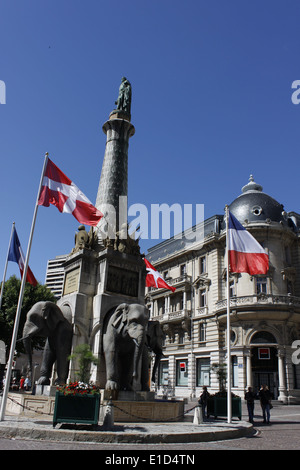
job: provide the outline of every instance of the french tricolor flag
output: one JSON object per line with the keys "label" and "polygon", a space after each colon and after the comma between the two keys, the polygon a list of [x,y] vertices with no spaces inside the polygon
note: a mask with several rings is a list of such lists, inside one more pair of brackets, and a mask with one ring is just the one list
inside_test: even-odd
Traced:
{"label": "french tricolor flag", "polygon": [[[21,277],[22,279],[23,275],[25,262],[25,259],[17,233],[15,228],[14,227],[10,245],[8,253],[8,261],[12,261],[17,263],[19,266]],[[37,285],[37,281],[31,270],[29,266],[28,266],[27,270],[26,281],[35,286]]]}
{"label": "french tricolor flag", "polygon": [[248,273],[252,275],[259,274],[267,274],[269,267],[269,259],[268,255],[260,244],[256,240],[228,210],[228,252],[230,268],[230,271],[234,273]]}

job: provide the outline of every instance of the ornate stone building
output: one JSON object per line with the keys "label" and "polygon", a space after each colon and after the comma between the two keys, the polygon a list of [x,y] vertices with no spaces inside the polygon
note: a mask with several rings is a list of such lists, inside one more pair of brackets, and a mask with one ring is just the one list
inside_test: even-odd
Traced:
{"label": "ornate stone building", "polygon": [[[255,183],[251,176],[248,184],[242,188],[242,193],[230,204],[229,209],[233,214],[254,236],[264,247],[269,254],[270,268],[267,276],[251,276],[247,274],[230,274],[232,392],[242,397],[247,386],[252,385],[255,389],[264,383],[268,385],[275,398],[287,403],[300,402],[300,365],[293,363],[292,355],[295,350],[291,344],[300,337],[300,252],[299,236],[300,215],[294,212],[285,212],[283,206],[265,193],[260,185]],[[164,357],[161,362],[157,385],[158,395],[166,392],[177,396],[198,397],[204,384],[211,393],[220,389],[217,377],[211,365],[226,363],[226,325],[227,303],[226,297],[225,226],[222,215],[216,215],[204,221],[198,228],[204,232],[204,242],[193,242],[184,238],[171,238],[149,249],[147,258],[165,278],[167,282],[177,288],[173,294],[170,290],[147,288],[146,297],[152,319],[159,320],[162,324],[165,335]]]}

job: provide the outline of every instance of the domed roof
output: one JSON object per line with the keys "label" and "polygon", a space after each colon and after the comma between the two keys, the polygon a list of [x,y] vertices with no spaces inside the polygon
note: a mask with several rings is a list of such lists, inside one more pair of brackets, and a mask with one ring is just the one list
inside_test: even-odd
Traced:
{"label": "domed roof", "polygon": [[264,222],[268,220],[275,222],[286,222],[286,218],[284,215],[284,210],[283,205],[278,202],[270,196],[263,192],[263,187],[255,182],[253,176],[250,174],[249,183],[242,188],[242,194],[235,199],[229,206],[230,211],[242,224],[246,220],[249,222]]}

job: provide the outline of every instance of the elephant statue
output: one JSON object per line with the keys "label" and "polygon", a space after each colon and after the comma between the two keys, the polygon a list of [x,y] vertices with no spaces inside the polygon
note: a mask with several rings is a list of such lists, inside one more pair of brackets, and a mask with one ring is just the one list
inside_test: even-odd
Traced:
{"label": "elephant statue", "polygon": [[133,380],[139,380],[139,366],[144,350],[146,338],[146,334],[149,317],[149,311],[144,305],[123,303],[116,308],[109,312],[104,320],[102,345],[105,358],[106,370],[106,383],[105,388],[108,390],[133,390]]}
{"label": "elephant statue", "polygon": [[149,349],[155,353],[155,360],[154,365],[152,370],[151,381],[155,382],[156,371],[157,371],[160,361],[163,356],[163,348],[164,334],[161,325],[159,321],[148,321],[148,327],[146,335],[146,344]]}
{"label": "elephant statue", "polygon": [[35,304],[27,314],[26,321],[23,330],[23,342],[25,350],[28,356],[28,367],[30,374],[32,370],[32,361],[31,338],[34,336],[39,336],[47,338],[44,350],[40,373],[42,373],[37,383],[41,385],[49,385],[52,372],[52,368],[55,361],[57,362],[57,378],[54,384],[61,385],[65,384],[68,376],[69,368],[69,360],[68,358],[71,353],[72,340],[73,330],[72,325],[64,316],[60,308],[55,303],[48,301],[40,301]]}

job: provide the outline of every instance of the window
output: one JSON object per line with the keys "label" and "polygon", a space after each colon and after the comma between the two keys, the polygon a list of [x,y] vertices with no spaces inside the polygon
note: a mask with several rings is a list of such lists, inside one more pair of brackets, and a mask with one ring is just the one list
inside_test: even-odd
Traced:
{"label": "window", "polygon": [[159,365],[158,380],[158,384],[159,386],[163,386],[168,385],[168,362],[166,361],[161,361]]}
{"label": "window", "polygon": [[206,257],[204,256],[200,258],[200,274],[202,274],[206,273]]}
{"label": "window", "polygon": [[293,364],[293,374],[294,384],[294,388],[297,389],[299,388],[299,370],[297,365],[295,364]]}
{"label": "window", "polygon": [[265,295],[267,292],[267,278],[263,277],[257,277],[256,280],[256,291],[257,295],[264,293]]}
{"label": "window", "polygon": [[291,295],[293,294],[293,286],[291,282],[292,281],[287,280],[287,293]]}
{"label": "window", "polygon": [[185,332],[182,330],[181,329],[178,333],[178,344],[184,344]]}
{"label": "window", "polygon": [[198,358],[197,361],[196,365],[197,369],[197,377],[196,375],[197,386],[210,386],[210,359],[208,358]]}
{"label": "window", "polygon": [[200,307],[205,307],[207,305],[206,290],[207,289],[200,289],[199,292],[199,299]]}
{"label": "window", "polygon": [[251,340],[251,344],[255,344],[270,343],[276,344],[277,342],[276,338],[272,334],[267,331],[261,331],[254,334]]}
{"label": "window", "polygon": [[229,282],[229,294],[230,298],[234,297],[236,296],[235,289],[235,282],[236,281],[232,280],[230,281]]}
{"label": "window", "polygon": [[176,361],[176,385],[179,386],[188,386],[188,360],[186,359],[181,359]]}
{"label": "window", "polygon": [[186,264],[184,264],[180,266],[180,274],[181,276],[185,276],[186,274]]}
{"label": "window", "polygon": [[201,322],[199,325],[199,341],[202,342],[206,341],[206,326],[204,322]]}

